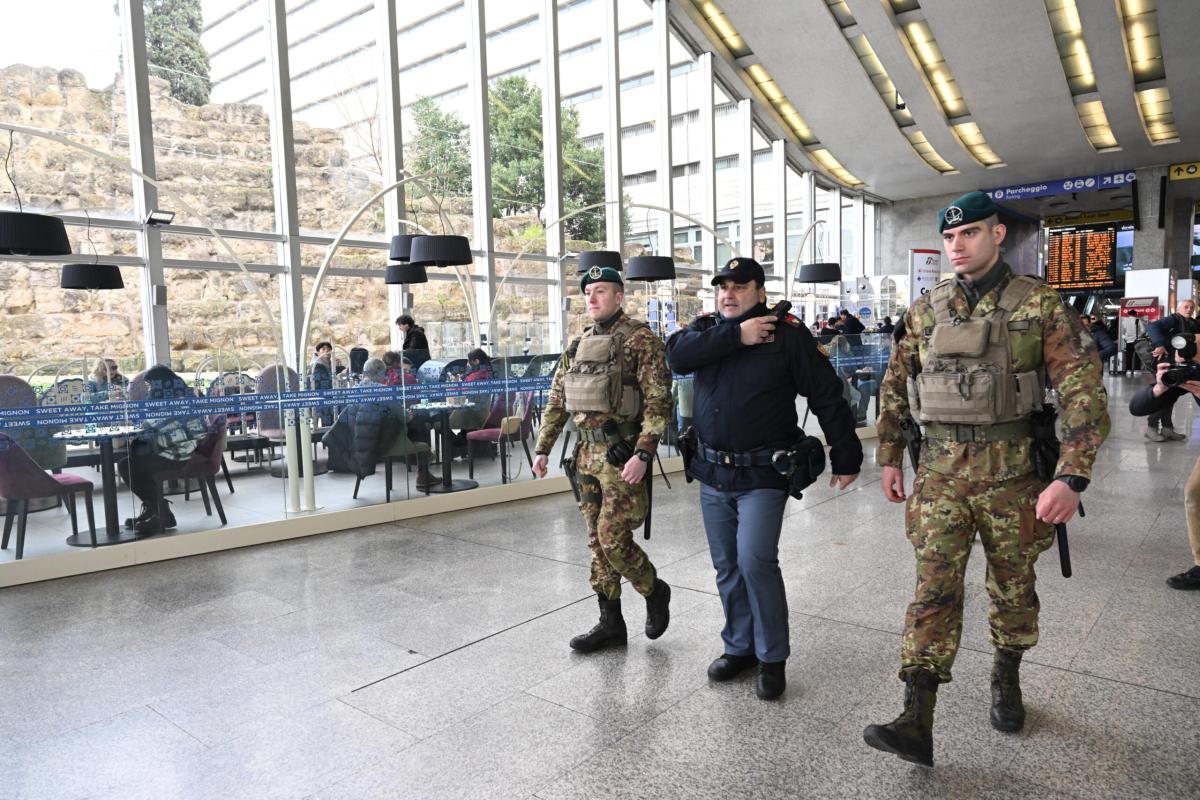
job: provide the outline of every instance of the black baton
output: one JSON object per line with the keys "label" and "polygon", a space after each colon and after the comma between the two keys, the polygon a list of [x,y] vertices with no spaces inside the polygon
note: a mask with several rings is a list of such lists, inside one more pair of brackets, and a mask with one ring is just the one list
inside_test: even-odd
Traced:
{"label": "black baton", "polygon": [[653,498],[653,461],[649,462],[646,475],[647,509],[644,526],[643,540],[649,540],[651,535],[651,526]]}
{"label": "black baton", "polygon": [[1065,523],[1057,523],[1055,525],[1060,561],[1061,572],[1064,578],[1071,578],[1072,572],[1066,527]]}

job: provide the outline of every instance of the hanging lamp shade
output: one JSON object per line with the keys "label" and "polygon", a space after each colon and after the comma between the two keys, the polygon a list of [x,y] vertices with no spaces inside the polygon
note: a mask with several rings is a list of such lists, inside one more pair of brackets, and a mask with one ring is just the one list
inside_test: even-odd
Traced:
{"label": "hanging lamp shade", "polygon": [[386,285],[428,283],[428,276],[424,265],[405,263],[387,265],[385,279]]}
{"label": "hanging lamp shade", "polygon": [[441,267],[472,264],[473,256],[468,239],[462,236],[448,235],[433,235],[431,236],[416,236],[411,243],[409,263],[415,265]]}
{"label": "hanging lamp shade", "polygon": [[674,261],[671,257],[663,256],[648,256],[644,255],[632,257],[629,261],[626,277],[633,280],[657,281],[662,280],[674,280],[676,276]]}
{"label": "hanging lamp shade", "polygon": [[392,237],[389,252],[389,259],[394,261],[407,262],[410,260],[412,242],[418,236],[410,234],[401,234]]}
{"label": "hanging lamp shade", "polygon": [[103,290],[124,289],[124,284],[119,267],[112,264],[88,263],[78,263],[63,265],[60,280],[60,288],[69,289]]}
{"label": "hanging lamp shade", "polygon": [[68,255],[72,252],[63,221],[59,217],[25,212],[0,212],[0,255],[16,255],[49,256]]}
{"label": "hanging lamp shade", "polygon": [[841,271],[840,264],[835,262],[820,262],[801,265],[796,278],[796,282],[807,283],[828,283],[841,281]]}
{"label": "hanging lamp shade", "polygon": [[578,257],[578,274],[586,273],[593,265],[603,268],[610,268],[620,272],[623,268],[622,258],[620,252],[600,250],[598,251],[589,251],[580,253]]}

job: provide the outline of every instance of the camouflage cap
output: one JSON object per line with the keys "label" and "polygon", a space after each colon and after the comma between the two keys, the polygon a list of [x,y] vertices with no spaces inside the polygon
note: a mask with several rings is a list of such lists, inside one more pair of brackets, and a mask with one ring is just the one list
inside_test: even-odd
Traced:
{"label": "camouflage cap", "polygon": [[939,224],[938,229],[939,233],[967,224],[986,219],[999,211],[992,198],[982,191],[973,191],[962,196],[949,205],[939,210],[938,215]]}
{"label": "camouflage cap", "polygon": [[585,289],[590,283],[605,282],[610,282],[618,284],[623,288],[623,281],[620,273],[616,270],[610,267],[601,267],[597,265],[593,265],[581,276],[580,285],[581,290]]}

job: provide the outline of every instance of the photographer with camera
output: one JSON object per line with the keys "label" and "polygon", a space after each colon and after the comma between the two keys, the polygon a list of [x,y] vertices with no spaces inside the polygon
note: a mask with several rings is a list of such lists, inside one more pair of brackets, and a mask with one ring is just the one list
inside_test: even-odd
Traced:
{"label": "photographer with camera", "polygon": [[[1155,383],[1142,389],[1131,398],[1129,408],[1133,416],[1145,416],[1157,413],[1189,393],[1200,403],[1200,364],[1197,357],[1196,335],[1185,334],[1173,336],[1170,342],[1176,364],[1160,363],[1157,368]],[[1185,572],[1169,577],[1166,582],[1171,588],[1183,590],[1200,590],[1200,459],[1198,459],[1185,485],[1184,497],[1189,539],[1195,564]]]}
{"label": "photographer with camera", "polygon": [[753,258],[732,258],[711,282],[718,290],[718,312],[701,316],[667,340],[669,366],[680,375],[694,374],[695,441],[682,442],[689,479],[700,480],[701,508],[726,621],[723,630],[724,652],[707,670],[712,681],[726,681],[758,663],[757,695],[766,701],[780,697],[785,688],[785,662],[790,653],[787,602],[778,560],[778,544],[786,500],[814,481],[824,466],[824,453],[818,442],[798,429],[795,398],[805,396],[831,446],[832,485],[844,489],[856,479],[863,457],[851,410],[843,397],[842,383],[805,325],[781,306],[775,314],[765,306],[764,271]]}
{"label": "photographer with camera", "polygon": [[[1172,362],[1175,350],[1172,344],[1172,338],[1181,334],[1192,334],[1200,332],[1200,322],[1192,318],[1197,308],[1194,300],[1188,299],[1178,302],[1175,312],[1161,319],[1149,322],[1146,326],[1146,334],[1153,346],[1152,356],[1156,361],[1161,360],[1169,366]],[[1165,399],[1160,407],[1148,416],[1148,427],[1144,437],[1154,442],[1179,441],[1186,439],[1185,435],[1175,431],[1172,418],[1173,407],[1177,397]],[[1150,364],[1145,364],[1144,369],[1150,369]]]}

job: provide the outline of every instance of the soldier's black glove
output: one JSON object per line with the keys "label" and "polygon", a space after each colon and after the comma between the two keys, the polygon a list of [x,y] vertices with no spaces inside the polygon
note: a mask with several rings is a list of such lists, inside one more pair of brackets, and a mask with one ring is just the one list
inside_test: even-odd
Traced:
{"label": "soldier's black glove", "polygon": [[634,456],[634,446],[621,437],[619,427],[616,422],[610,419],[605,421],[601,427],[609,443],[606,453],[606,459],[609,464],[619,469],[623,467]]}

